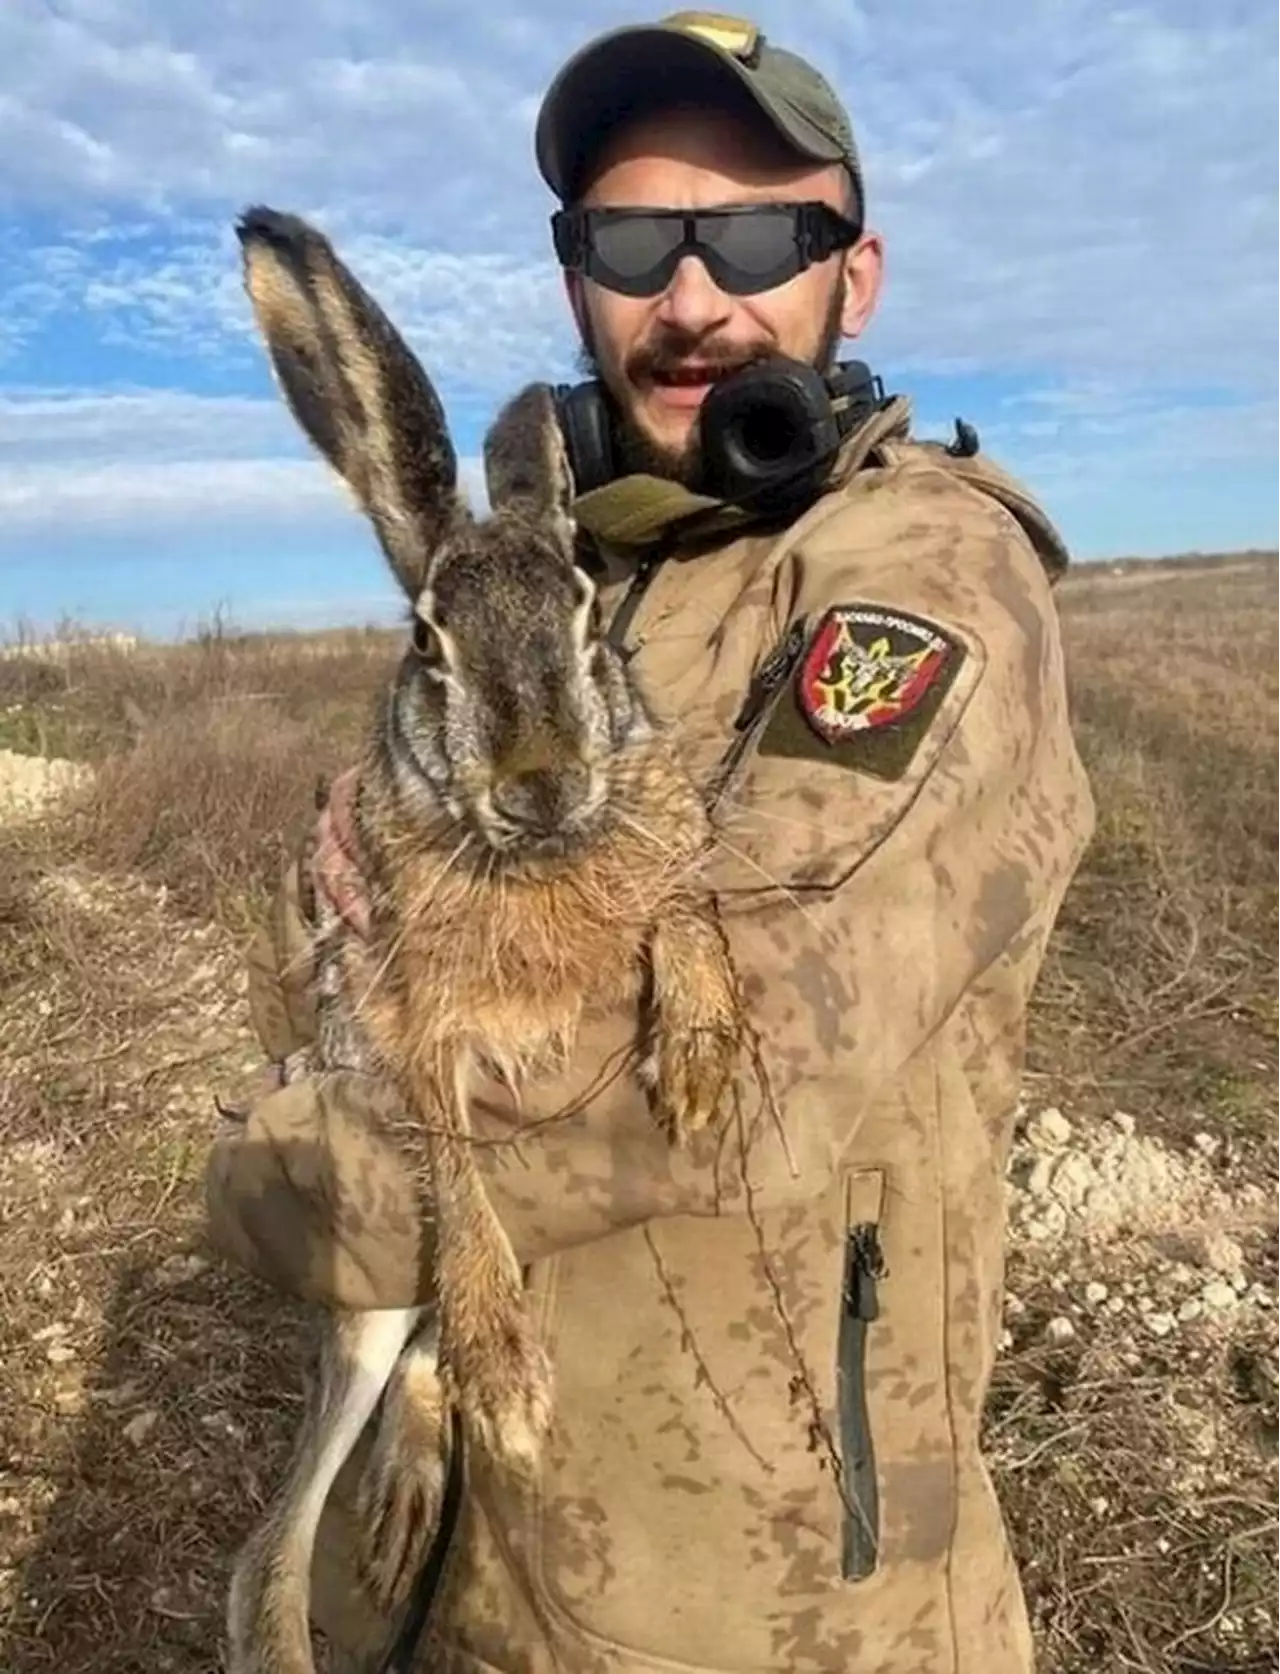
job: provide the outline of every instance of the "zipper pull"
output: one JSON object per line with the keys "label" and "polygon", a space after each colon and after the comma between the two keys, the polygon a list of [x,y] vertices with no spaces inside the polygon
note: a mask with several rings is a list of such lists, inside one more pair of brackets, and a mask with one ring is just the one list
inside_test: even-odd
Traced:
{"label": "zipper pull", "polygon": [[665,559],[666,551],[660,546],[650,550],[639,559],[626,592],[619,604],[604,636],[606,640],[622,653],[625,661],[634,656],[637,648],[628,648],[622,643],[654,574]]}
{"label": "zipper pull", "polygon": [[740,732],[749,727],[789,675],[803,648],[806,635],[806,621],[802,617],[792,624],[782,642],[767,656],[758,669],[749,687],[745,701],[734,723],[735,730]]}
{"label": "zipper pull", "polygon": [[885,1277],[887,1272],[876,1226],[866,1223],[853,1228],[847,1236],[847,1278],[844,1297],[846,1309],[852,1317],[866,1321],[878,1319],[879,1311],[877,1281]]}

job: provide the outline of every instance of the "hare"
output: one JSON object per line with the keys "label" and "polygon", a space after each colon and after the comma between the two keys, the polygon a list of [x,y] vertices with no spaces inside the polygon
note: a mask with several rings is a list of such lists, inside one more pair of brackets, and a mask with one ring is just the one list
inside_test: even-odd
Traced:
{"label": "hare", "polygon": [[459,1412],[468,1438],[500,1468],[533,1472],[552,1408],[549,1365],[524,1313],[520,1267],[487,1197],[470,1140],[468,1093],[475,1072],[500,1075],[512,1087],[566,1064],[586,1008],[635,1001],[646,1035],[636,1072],[672,1144],[717,1117],[748,1030],[726,942],[697,870],[712,841],[708,813],[622,654],[606,638],[592,580],[576,563],[571,480],[549,388],[531,384],[505,406],[484,441],[490,515],[477,520],[457,492],[456,459],[439,400],[422,366],[320,232],[294,216],[255,207],[238,224],[247,290],[278,386],[301,428],[354,494],[411,606],[411,640],[374,721],[361,763],[353,823],[370,889],[369,936],[358,939],[330,920],[317,936],[318,1042],[301,1068],[365,1067],[390,1078],[407,1112],[394,1133],[436,1214],[435,1304],[422,1330],[422,1309],[332,1316],[286,1488],[236,1561],[228,1613],[234,1674],[292,1674],[311,1669],[307,1605],[313,1536],[330,1484],[381,1401],[371,1458],[359,1491],[365,1561],[374,1591],[389,1604],[437,1512],[445,1411]]}

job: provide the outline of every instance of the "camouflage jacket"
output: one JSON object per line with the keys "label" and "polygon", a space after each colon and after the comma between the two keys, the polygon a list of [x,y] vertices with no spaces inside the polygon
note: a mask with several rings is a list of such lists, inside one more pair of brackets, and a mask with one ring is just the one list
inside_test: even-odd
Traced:
{"label": "camouflage jacket", "polygon": [[[1020,1077],[1027,1003],[1060,902],[1093,827],[1093,802],[1070,732],[1052,584],[1067,560],[1058,537],[1024,490],[981,456],[961,461],[910,438],[906,402],[895,401],[852,440],[825,495],[783,533],[746,532],[694,557],[679,551],[638,579],[635,563],[609,560],[603,602],[630,612],[626,634],[659,714],[673,722],[699,773],[730,762],[712,876],[774,1099],[679,1155],[656,1133],[634,1080],[603,1073],[635,1040],[635,1016],[592,1018],[572,1073],[515,1109],[497,1085],[474,1110],[490,1194],[526,1269],[533,1318],[555,1364],[555,1418],[537,1488],[521,1493],[473,1465],[417,1665],[468,1674],[670,1674],[670,1670],[874,1670],[882,1674],[1027,1674],[1033,1662],[1022,1592],[977,1439],[1001,1323],[1005,1163]],[[211,1235],[226,1253],[292,1294],[363,1308],[429,1296],[431,1224],[376,1135],[386,1090],[338,1076],[272,1092],[215,1149],[207,1179]],[[304,941],[305,882],[290,879],[252,956],[253,1013],[268,1054],[282,1057],[306,1036],[309,1002],[287,968]],[[343,1481],[322,1524],[315,1605],[320,1624],[354,1649],[384,1634],[348,1572]]]}

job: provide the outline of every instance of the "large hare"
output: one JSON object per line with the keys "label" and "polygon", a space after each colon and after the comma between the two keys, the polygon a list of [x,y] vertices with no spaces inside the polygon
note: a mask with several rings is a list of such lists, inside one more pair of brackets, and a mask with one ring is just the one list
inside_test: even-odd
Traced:
{"label": "large hare", "polygon": [[361,767],[354,823],[371,889],[369,936],[360,941],[331,920],[317,938],[320,1035],[303,1068],[367,1067],[391,1079],[408,1113],[396,1133],[436,1210],[436,1307],[422,1332],[419,1309],[332,1316],[286,1488],[235,1564],[229,1609],[233,1674],[301,1674],[312,1669],[308,1624],[309,1572],[316,1525],[333,1479],[386,1392],[361,1493],[365,1568],[388,1603],[422,1544],[437,1506],[442,1412],[457,1408],[469,1438],[504,1468],[533,1469],[550,1411],[550,1369],[524,1313],[520,1269],[484,1189],[469,1141],[468,1084],[475,1069],[503,1075],[512,1085],[564,1064],[586,1006],[636,1001],[648,1021],[639,1074],[673,1143],[713,1118],[725,1096],[746,1030],[724,940],[696,873],[711,836],[703,803],[650,714],[625,659],[604,636],[591,579],[575,565],[571,482],[548,389],[535,384],[509,402],[485,440],[490,516],[477,521],[456,492],[456,458],[436,392],[412,352],[319,233],[297,218],[257,207],[239,223],[247,290],[280,387],[301,427],[354,493],[412,607],[411,642],[379,710]]}

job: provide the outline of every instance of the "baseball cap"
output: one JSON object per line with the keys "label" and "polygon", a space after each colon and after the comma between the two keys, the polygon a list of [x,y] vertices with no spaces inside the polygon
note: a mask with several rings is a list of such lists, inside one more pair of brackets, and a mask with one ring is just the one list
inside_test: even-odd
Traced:
{"label": "baseball cap", "polygon": [[644,108],[659,90],[665,99],[676,89],[692,92],[711,87],[746,95],[797,153],[821,162],[843,162],[853,178],[860,208],[865,208],[864,185],[850,118],[827,80],[804,59],[767,41],[762,30],[745,18],[711,12],[681,10],[654,23],[620,27],[592,39],[564,64],[546,93],[536,124],[535,149],[539,171],[561,203],[571,201],[594,148],[618,120]]}

